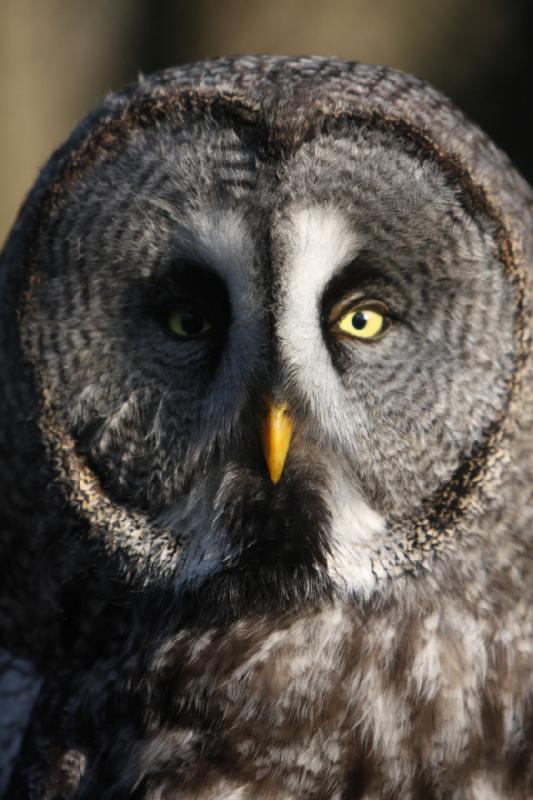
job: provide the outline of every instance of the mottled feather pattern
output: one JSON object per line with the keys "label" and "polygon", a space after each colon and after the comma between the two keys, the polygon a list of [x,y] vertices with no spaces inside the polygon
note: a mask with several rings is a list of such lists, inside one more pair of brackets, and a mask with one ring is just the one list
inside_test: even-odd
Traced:
{"label": "mottled feather pattern", "polygon": [[[151,707],[146,709],[149,734],[136,740],[125,758],[111,740],[101,751],[99,769],[103,775],[113,774],[125,797],[140,785],[146,797],[213,798],[220,792],[241,792],[241,797],[374,797],[378,791],[384,796],[415,797],[440,796],[475,797],[476,775],[485,776],[500,793],[524,790],[524,778],[514,768],[524,705],[523,682],[529,678],[529,663],[511,655],[514,646],[496,637],[489,620],[480,623],[449,601],[445,615],[441,609],[399,615],[388,609],[371,616],[371,632],[364,630],[370,621],[337,606],[272,627],[268,620],[255,620],[253,624],[238,622],[228,631],[183,632],[162,647],[146,671]],[[96,779],[88,782],[82,797],[98,796],[106,790]],[[501,679],[507,683],[509,705],[502,704]],[[178,727],[166,727],[175,716],[183,721]]]}
{"label": "mottled feather pattern", "polygon": [[[430,86],[397,71],[330,59],[247,56],[211,60],[149,76],[102,101],[44,167],[2,252],[0,318],[0,645],[7,653],[0,691],[15,694],[0,722],[0,737],[14,724],[17,730],[0,776],[5,779],[22,740],[5,798],[12,800],[282,800],[525,800],[533,795],[532,406],[531,327],[531,191],[488,138]],[[377,299],[390,310],[391,328],[380,341],[355,344],[335,335],[331,313],[351,297]],[[269,394],[288,404],[295,428],[282,478],[275,486],[266,473],[259,428]],[[185,299],[207,313],[217,335],[177,342],[166,325],[168,312]],[[29,679],[12,682],[15,670]]]}

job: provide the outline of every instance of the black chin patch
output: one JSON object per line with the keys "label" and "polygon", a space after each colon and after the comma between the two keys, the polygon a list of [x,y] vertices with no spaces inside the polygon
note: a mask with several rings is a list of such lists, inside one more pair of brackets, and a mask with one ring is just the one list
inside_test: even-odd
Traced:
{"label": "black chin patch", "polygon": [[294,459],[286,468],[279,483],[275,485],[254,465],[240,465],[232,468],[232,478],[226,489],[221,489],[216,501],[216,527],[227,542],[232,556],[225,567],[193,589],[185,589],[179,600],[183,610],[188,609],[197,619],[201,617],[210,622],[229,622],[244,615],[278,611],[282,613],[297,606],[309,607],[331,597],[334,590],[326,572],[326,560],[329,550],[328,535],[331,525],[330,515],[324,500],[325,483],[319,472]]}
{"label": "black chin patch", "polygon": [[298,462],[289,463],[279,482],[275,485],[253,466],[241,466],[233,471],[230,490],[221,490],[217,502],[217,528],[221,529],[227,537],[232,551],[240,553],[239,562],[241,567],[249,569],[255,566],[316,567],[324,567],[327,554],[327,531],[331,525],[330,515],[323,499],[325,492],[324,483],[317,471]]}

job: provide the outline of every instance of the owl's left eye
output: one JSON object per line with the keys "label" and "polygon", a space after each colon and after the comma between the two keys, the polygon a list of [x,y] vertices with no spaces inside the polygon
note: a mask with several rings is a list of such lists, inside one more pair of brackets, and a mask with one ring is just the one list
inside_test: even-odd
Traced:
{"label": "owl's left eye", "polygon": [[338,333],[359,339],[374,340],[381,338],[388,329],[390,325],[390,318],[387,307],[382,303],[378,301],[363,301],[349,308],[344,310],[336,320],[335,327]]}
{"label": "owl's left eye", "polygon": [[208,319],[203,315],[201,311],[191,308],[184,307],[172,309],[169,313],[167,319],[167,324],[170,331],[177,336],[183,338],[194,338],[203,336],[211,330],[212,326]]}

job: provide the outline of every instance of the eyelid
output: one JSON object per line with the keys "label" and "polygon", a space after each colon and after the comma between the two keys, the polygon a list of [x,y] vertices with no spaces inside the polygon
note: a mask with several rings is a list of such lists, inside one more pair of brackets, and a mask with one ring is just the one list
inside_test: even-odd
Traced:
{"label": "eyelid", "polygon": [[328,325],[333,328],[337,325],[344,315],[353,310],[354,312],[360,309],[376,310],[386,318],[393,318],[389,308],[384,302],[366,297],[360,293],[356,293],[344,298],[334,305],[331,309],[328,316]]}

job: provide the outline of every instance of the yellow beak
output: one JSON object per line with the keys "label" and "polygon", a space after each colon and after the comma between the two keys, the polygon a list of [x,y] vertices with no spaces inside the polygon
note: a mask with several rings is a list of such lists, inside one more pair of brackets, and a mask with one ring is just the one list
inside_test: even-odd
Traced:
{"label": "yellow beak", "polygon": [[292,435],[293,424],[286,405],[282,404],[279,405],[270,400],[268,404],[267,413],[261,430],[264,455],[271,479],[274,484],[278,482],[282,474]]}

